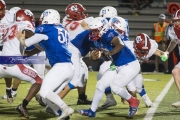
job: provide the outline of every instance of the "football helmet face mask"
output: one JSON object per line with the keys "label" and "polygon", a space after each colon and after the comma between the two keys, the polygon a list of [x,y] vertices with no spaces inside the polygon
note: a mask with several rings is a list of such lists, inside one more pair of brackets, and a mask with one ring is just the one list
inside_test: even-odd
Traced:
{"label": "football helmet face mask", "polygon": [[133,43],[133,46],[136,57],[140,60],[147,60],[147,58],[146,57],[149,52],[150,48],[151,50],[151,45],[149,36],[148,35],[144,33],[141,33],[137,35]]}
{"label": "football helmet face mask", "polygon": [[40,20],[40,24],[59,24],[60,22],[60,16],[59,12],[53,9],[49,9],[45,10],[41,15],[40,18],[39,22]]}
{"label": "football helmet face mask", "polygon": [[110,6],[105,6],[107,7],[103,7],[100,11],[99,16],[102,17],[109,18],[114,17],[118,15],[117,12],[117,11],[114,7]]}
{"label": "football helmet face mask", "polygon": [[112,28],[116,30],[119,34],[123,36],[126,31],[126,21],[121,17],[115,16],[117,17],[112,17],[109,22],[111,24],[109,25],[113,27]]}
{"label": "football helmet face mask", "polygon": [[35,25],[35,19],[33,14],[30,10],[26,9],[21,9],[17,11],[15,15],[15,21],[19,22],[22,21],[27,21],[31,22],[34,27]]}
{"label": "football helmet face mask", "polygon": [[9,11],[15,14],[15,13],[22,8],[19,7],[12,7]]}
{"label": "football helmet face mask", "polygon": [[5,1],[4,0],[0,0],[0,20],[5,16],[6,6]]}
{"label": "football helmet face mask", "polygon": [[109,26],[108,22],[105,18],[101,17],[97,17],[93,19],[88,25],[89,29],[92,31],[90,35],[89,35],[91,40],[95,41],[100,39],[101,36],[105,33],[106,33],[109,28]]}
{"label": "football helmet face mask", "polygon": [[175,28],[179,30],[180,30],[180,8],[179,11],[178,9],[174,15],[173,20],[174,29]]}
{"label": "football helmet face mask", "polygon": [[68,5],[65,10],[66,15],[68,19],[75,20],[81,20],[87,17],[88,15],[84,13],[86,10],[80,3],[72,3]]}

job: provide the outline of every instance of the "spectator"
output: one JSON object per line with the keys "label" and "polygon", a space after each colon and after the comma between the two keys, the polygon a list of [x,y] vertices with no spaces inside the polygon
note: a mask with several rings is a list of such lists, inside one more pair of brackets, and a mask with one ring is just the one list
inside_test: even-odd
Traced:
{"label": "spectator", "polygon": [[[167,45],[166,44],[163,39],[164,34],[166,26],[167,26],[167,25],[166,21],[165,23],[166,17],[164,14],[160,14],[159,17],[159,21],[156,23],[154,23],[152,33],[152,38],[156,41],[158,45],[158,49],[162,50],[163,51],[165,50]],[[160,61],[159,57],[156,57],[155,55],[155,68],[154,72],[159,72],[159,59]],[[168,72],[168,62],[166,61],[167,62],[163,62],[164,68],[165,68],[165,72]]]}
{"label": "spectator", "polygon": [[149,4],[148,0],[132,0],[131,8],[135,8],[136,10],[140,10]]}

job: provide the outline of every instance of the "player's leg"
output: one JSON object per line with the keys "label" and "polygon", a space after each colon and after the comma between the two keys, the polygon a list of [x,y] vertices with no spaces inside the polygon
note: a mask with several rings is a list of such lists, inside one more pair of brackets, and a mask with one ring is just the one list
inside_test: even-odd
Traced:
{"label": "player's leg", "polygon": [[132,96],[131,96],[125,88],[125,85],[126,87],[138,73],[140,70],[140,66],[138,61],[137,60],[132,62],[131,62],[127,65],[119,67],[118,69],[118,73],[115,77],[113,81],[111,82],[110,86],[113,92],[126,100],[129,104],[130,108],[129,107],[129,112],[128,116],[131,117],[137,112],[139,104],[139,100],[136,98]]}
{"label": "player's leg", "polygon": [[[88,71],[86,66],[82,66],[79,68],[81,72],[80,75],[82,76],[80,77],[81,79],[74,81],[71,80],[68,84],[60,85],[62,86],[58,88],[55,92],[56,93],[60,96],[61,100],[62,99],[67,95],[70,90],[75,89],[78,85],[78,87],[82,87],[86,85],[87,80],[88,76]],[[46,112],[52,114],[56,116],[60,114],[60,112],[59,107],[58,107],[53,104],[51,106],[49,103],[45,110]],[[84,102],[83,100],[82,102]]]}
{"label": "player's leg", "polygon": [[145,88],[143,84],[143,77],[141,71],[134,79],[135,82],[136,80],[135,84],[136,82],[136,90],[138,94],[139,92],[139,94],[142,98],[146,106],[147,107],[151,107],[153,104],[149,97],[148,96],[146,92]]}
{"label": "player's leg", "polygon": [[[180,61],[174,68],[172,71],[172,74],[177,88],[180,93]],[[174,103],[171,105],[174,107],[180,107],[180,101],[178,101]]]}
{"label": "player's leg", "polygon": [[153,103],[151,101],[146,93],[146,90],[144,89],[144,85],[142,84],[143,78],[141,73],[139,73],[127,86],[127,88],[130,94],[134,97],[136,97],[136,93],[140,93],[139,94],[142,98],[146,106],[147,107],[151,107]]}
{"label": "player's leg", "polygon": [[[47,99],[59,106],[59,107],[62,111],[62,113],[60,117],[58,118],[60,119],[64,118],[68,116],[74,112],[74,110],[72,108],[68,107],[66,103],[54,92],[53,91],[60,86],[66,81],[70,81],[72,79],[73,73],[73,67],[71,63],[59,63],[54,65],[45,77],[43,81],[42,88],[41,86],[40,94],[42,97]],[[58,73],[62,73],[63,74],[58,74]],[[53,76],[53,80],[52,78]]]}
{"label": "player's leg", "polygon": [[[32,85],[29,90],[25,98],[22,102],[21,104],[16,107],[16,110],[22,114],[22,116],[23,114],[25,118],[29,118],[28,112],[27,110],[27,106],[31,100],[39,91],[41,86],[42,80],[41,78],[36,71],[32,68],[26,65],[20,64],[22,65],[16,65],[18,66],[17,71],[19,71],[19,74],[15,76],[17,77],[15,78],[21,79],[25,81],[27,81],[31,83]],[[26,70],[28,72],[22,72]]]}
{"label": "player's leg", "polygon": [[[45,71],[45,66],[46,60],[45,53],[46,52],[42,51],[39,53],[35,55],[38,57],[39,57],[39,61],[41,61],[41,64],[33,64],[33,68],[35,69],[42,79],[43,81],[44,77]],[[41,106],[46,106],[46,100],[42,98],[38,93],[35,97],[36,101],[38,101]]]}
{"label": "player's leg", "polygon": [[[23,115],[25,116],[23,117],[29,118],[29,117],[26,107],[31,99],[36,95],[39,90],[41,85],[42,80],[36,72],[35,70],[30,67],[26,65],[20,64],[16,65],[15,65],[11,67],[5,67],[4,65],[3,69],[4,67],[3,73],[6,73],[6,77],[15,77],[15,78],[23,80],[31,83],[32,84],[33,84],[24,100],[23,99],[22,104],[21,104],[15,109]],[[0,68],[1,69],[2,65]],[[0,72],[1,74],[1,70]]]}
{"label": "player's leg", "polygon": [[117,74],[116,71],[108,71],[106,72],[105,72],[101,79],[97,82],[96,86],[96,90],[94,95],[92,104],[91,105],[90,109],[86,110],[79,110],[78,112],[83,115],[91,117],[95,117],[96,115],[96,111],[98,107],[98,105],[103,96],[105,90],[110,84],[114,78],[115,75]]}
{"label": "player's leg", "polygon": [[88,78],[88,69],[85,63],[81,60],[80,63],[81,64],[80,69],[80,75],[79,80],[74,84],[77,84],[78,94],[78,98],[77,105],[89,105],[93,102],[87,99],[86,91],[86,87]]}
{"label": "player's leg", "polygon": [[[17,91],[18,87],[21,82],[21,81],[15,78],[13,80],[13,84],[11,89],[12,78],[4,78],[6,83],[6,91],[12,92],[11,93],[12,98],[16,97],[17,93]],[[2,96],[2,99],[7,99],[7,95],[6,94]],[[7,87],[8,86],[10,87]],[[10,96],[9,95],[9,97],[10,97]]]}
{"label": "player's leg", "polygon": [[[109,87],[108,86],[105,90],[106,99],[105,103],[100,106],[99,105],[99,109],[105,109],[109,107],[117,105],[117,103],[113,96],[112,91],[111,93],[111,88]],[[100,80],[104,73],[110,68],[111,62],[112,61],[104,61],[101,65],[99,71],[97,75],[97,80]]]}

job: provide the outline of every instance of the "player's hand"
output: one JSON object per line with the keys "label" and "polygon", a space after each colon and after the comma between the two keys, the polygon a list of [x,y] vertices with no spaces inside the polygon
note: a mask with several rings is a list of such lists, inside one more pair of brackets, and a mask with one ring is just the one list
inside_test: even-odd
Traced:
{"label": "player's hand", "polygon": [[94,60],[96,60],[100,58],[101,56],[101,52],[98,50],[93,50],[91,53],[91,58]]}
{"label": "player's hand", "polygon": [[161,59],[164,63],[168,58],[168,52],[164,52],[164,54],[160,56]]}
{"label": "player's hand", "polygon": [[88,29],[88,25],[84,20],[80,23],[81,25],[81,26],[84,30]]}
{"label": "player's hand", "polygon": [[106,56],[110,56],[110,54],[109,50],[105,49],[102,49],[103,54]]}

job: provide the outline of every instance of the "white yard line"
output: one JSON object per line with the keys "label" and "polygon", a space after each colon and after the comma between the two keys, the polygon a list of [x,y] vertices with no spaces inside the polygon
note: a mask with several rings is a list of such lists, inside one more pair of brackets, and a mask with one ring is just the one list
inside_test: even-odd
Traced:
{"label": "white yard line", "polygon": [[144,116],[144,120],[152,120],[153,117],[155,112],[159,105],[162,100],[170,88],[172,84],[174,81],[174,80],[172,77],[170,80],[159,95],[156,99],[153,104],[153,107],[149,108],[147,112],[145,118]]}

